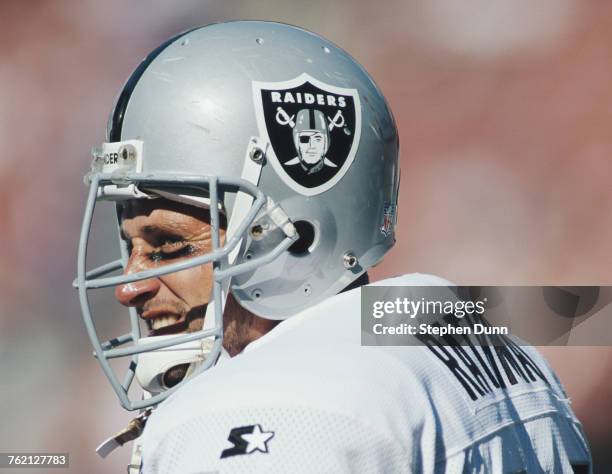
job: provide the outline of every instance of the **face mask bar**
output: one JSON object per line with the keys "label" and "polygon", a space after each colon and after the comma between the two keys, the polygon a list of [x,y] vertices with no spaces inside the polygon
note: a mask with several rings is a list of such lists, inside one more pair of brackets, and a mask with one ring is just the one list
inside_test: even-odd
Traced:
{"label": "face mask bar", "polygon": [[[130,400],[128,393],[134,378],[139,354],[207,338],[214,338],[213,347],[205,360],[190,376],[195,376],[213,365],[221,352],[223,339],[223,291],[232,276],[251,271],[274,260],[291,246],[298,238],[296,231],[286,214],[255,186],[245,179],[213,176],[193,176],[126,174],[121,176],[121,182],[117,183],[117,176],[113,174],[94,173],[89,176],[90,188],[79,243],[77,277],[73,284],[78,290],[81,309],[87,332],[94,348],[94,353],[122,406],[128,410],[135,410],[158,404],[182,385],[186,380],[167,390],[143,400]],[[212,240],[212,252],[155,269],[141,271],[127,275],[103,277],[109,273],[126,267],[128,254],[122,244],[122,258],[86,272],[87,247],[96,203],[101,187],[108,185],[139,186],[148,189],[170,187],[206,188],[210,197],[210,212]],[[111,287],[153,278],[206,264],[213,263],[213,291],[214,327],[146,344],[136,344],[140,338],[139,318],[134,308],[129,308],[131,332],[101,343],[92,316],[87,290]],[[270,252],[239,264],[221,268],[221,262],[227,262],[228,256],[246,236],[249,228],[262,214],[271,220],[272,224],[283,230],[285,236]],[[227,188],[250,195],[253,199],[252,205],[238,226],[236,232],[227,238],[224,245],[220,246],[219,188]],[[110,359],[132,356],[131,361],[122,383],[108,363]],[[134,343],[128,347],[118,347],[130,342]]]}

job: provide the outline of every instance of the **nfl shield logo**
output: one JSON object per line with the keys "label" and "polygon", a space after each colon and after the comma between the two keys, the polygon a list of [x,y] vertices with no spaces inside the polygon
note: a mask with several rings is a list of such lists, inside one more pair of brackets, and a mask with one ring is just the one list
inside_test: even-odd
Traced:
{"label": "nfl shield logo", "polygon": [[383,210],[383,220],[382,224],[380,228],[381,233],[387,238],[394,230],[396,222],[396,212],[397,208],[396,204],[385,202]]}
{"label": "nfl shield logo", "polygon": [[286,184],[299,193],[309,196],[319,194],[333,187],[344,175],[354,160],[359,143],[361,128],[361,111],[358,90],[332,86],[317,80],[306,74],[302,74],[298,77],[285,82],[253,82],[254,101],[260,137],[264,138],[271,146],[267,156],[275,170]]}

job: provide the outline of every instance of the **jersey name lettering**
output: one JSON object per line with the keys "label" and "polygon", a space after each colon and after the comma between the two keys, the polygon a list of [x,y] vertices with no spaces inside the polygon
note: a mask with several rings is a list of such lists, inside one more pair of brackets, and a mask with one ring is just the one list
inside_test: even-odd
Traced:
{"label": "jersey name lettering", "polygon": [[[466,391],[471,400],[475,401],[491,393],[495,390],[500,390],[523,383],[527,384],[541,380],[550,385],[543,372],[533,360],[518,344],[508,337],[503,335],[470,335],[460,336],[454,335],[436,336],[428,334],[415,336],[433,352],[447,367]],[[450,314],[445,320],[449,324],[458,320]],[[470,325],[474,324],[467,315],[464,319]],[[490,326],[483,319],[478,322]],[[438,322],[432,325],[441,326]]]}

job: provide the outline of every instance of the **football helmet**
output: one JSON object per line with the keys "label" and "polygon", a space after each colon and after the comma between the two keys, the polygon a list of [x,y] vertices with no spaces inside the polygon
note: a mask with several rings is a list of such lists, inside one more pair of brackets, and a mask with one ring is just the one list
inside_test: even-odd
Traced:
{"label": "football helmet", "polygon": [[[196,28],[172,38],[150,53],[127,80],[110,116],[105,144],[94,149],[91,170],[86,177],[89,191],[78,252],[77,286],[84,321],[96,356],[124,408],[132,410],[159,403],[186,380],[171,388],[164,385],[164,372],[179,363],[190,363],[189,375],[195,375],[214,364],[222,350],[223,327],[222,318],[225,295],[231,291],[238,303],[255,315],[274,320],[286,319],[336,294],[377,263],[395,243],[394,228],[399,178],[397,129],[384,96],[364,69],[345,51],[317,35],[294,26],[264,21],[237,21]],[[129,256],[126,243],[122,241],[119,259],[88,271],[86,256],[95,204],[107,201],[120,208],[125,200],[161,197],[210,209],[213,249],[206,255],[126,275],[109,275],[125,267]],[[151,278],[212,262],[214,275],[213,295],[201,331],[181,335],[142,337],[138,313],[130,307],[131,332],[101,342],[89,298],[90,291]],[[132,358],[122,382],[109,363],[112,358]],[[131,399],[128,392],[135,376],[146,393],[146,399]],[[219,240],[219,223],[224,216],[227,220],[226,242]]]}

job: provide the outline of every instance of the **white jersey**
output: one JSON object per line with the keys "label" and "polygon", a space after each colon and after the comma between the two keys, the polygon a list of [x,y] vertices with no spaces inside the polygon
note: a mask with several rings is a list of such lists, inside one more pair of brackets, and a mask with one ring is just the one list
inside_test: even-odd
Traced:
{"label": "white jersey", "polygon": [[[243,353],[199,375],[162,403],[150,417],[143,436],[143,473],[455,473],[590,473],[590,456],[582,429],[558,380],[541,355],[529,345],[504,353],[467,347],[437,352],[425,346],[399,347],[361,347],[360,288],[336,296],[284,322],[246,348]],[[388,286],[451,285],[438,277],[413,274],[376,283]]]}

